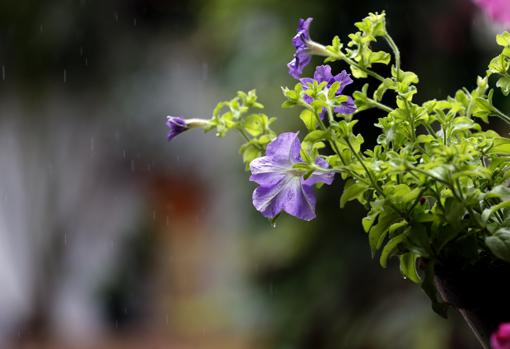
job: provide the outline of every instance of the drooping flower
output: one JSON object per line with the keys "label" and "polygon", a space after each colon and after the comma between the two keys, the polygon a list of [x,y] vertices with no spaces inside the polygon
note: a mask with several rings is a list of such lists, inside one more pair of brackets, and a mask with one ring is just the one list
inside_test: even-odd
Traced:
{"label": "drooping flower", "polygon": [[185,131],[189,128],[186,122],[182,117],[168,116],[167,115],[167,120],[166,124],[169,129],[167,136],[168,141],[172,140],[174,138],[178,135]]}
{"label": "drooping flower", "polygon": [[295,48],[296,49],[292,60],[288,64],[289,74],[296,79],[299,79],[301,75],[303,70],[311,61],[311,56],[309,52],[307,43],[310,39],[309,28],[313,18],[308,18],[306,19],[299,19],[297,33],[292,39],[292,43]]}
{"label": "drooping flower", "polygon": [[475,0],[475,3],[480,7],[481,7],[491,20],[502,25],[510,26],[510,0]]}
{"label": "drooping flower", "polygon": [[[315,211],[316,199],[312,189],[313,185],[320,182],[330,185],[334,178],[334,173],[325,173],[318,171],[314,172],[310,177],[304,180],[303,173],[293,168],[294,164],[303,162],[300,153],[301,144],[298,137],[298,133],[287,132],[281,134],[267,146],[265,156],[254,159],[250,164],[251,175],[250,180],[259,185],[253,193],[253,206],[267,218],[274,218],[282,211],[303,220],[308,221],[315,218]],[[320,167],[326,169],[329,165],[322,159],[317,157],[316,164]]]}
{"label": "drooping flower", "polygon": [[[343,70],[338,74],[333,76],[331,72],[331,67],[328,65],[322,65],[316,67],[313,78],[301,78],[300,81],[305,89],[306,90],[309,83],[313,83],[314,80],[318,82],[319,84],[323,82],[327,82],[327,86],[328,88],[336,82],[340,82],[340,86],[334,95],[338,96],[342,95],[342,93],[345,87],[353,82],[350,76],[350,74]],[[334,112],[344,114],[351,114],[356,111],[356,107],[354,102],[352,98],[348,95],[348,100],[342,103],[341,105],[334,108]],[[311,96],[305,95],[304,99],[307,103],[311,103],[313,100]],[[326,112],[325,111],[321,112],[321,120]]]}
{"label": "drooping flower", "polygon": [[491,339],[491,343],[492,349],[510,349],[510,323],[501,323],[497,331],[492,334]]}

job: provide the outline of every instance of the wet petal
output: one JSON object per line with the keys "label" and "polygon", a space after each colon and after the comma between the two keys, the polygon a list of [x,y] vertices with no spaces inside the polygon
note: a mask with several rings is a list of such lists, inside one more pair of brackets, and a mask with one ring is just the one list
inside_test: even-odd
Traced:
{"label": "wet petal", "polygon": [[252,197],[254,207],[266,218],[273,218],[277,215],[283,210],[284,206],[284,202],[282,199],[281,194],[285,192],[285,188],[291,180],[299,181],[299,178],[284,177],[274,185],[265,187],[266,186],[260,186],[254,190]]}
{"label": "wet petal", "polygon": [[286,189],[281,195],[284,200],[284,211],[289,214],[303,220],[308,221],[314,219],[316,216],[315,211],[316,199],[312,188],[308,186],[303,186],[300,177],[299,181],[292,181],[291,185],[287,185]]}
{"label": "wet petal", "polygon": [[281,165],[282,161],[287,160],[290,167],[293,163],[301,161],[300,152],[301,144],[298,137],[298,132],[295,133],[291,132],[286,132],[280,134],[277,138],[267,145],[266,152],[266,157],[272,157],[274,161]]}

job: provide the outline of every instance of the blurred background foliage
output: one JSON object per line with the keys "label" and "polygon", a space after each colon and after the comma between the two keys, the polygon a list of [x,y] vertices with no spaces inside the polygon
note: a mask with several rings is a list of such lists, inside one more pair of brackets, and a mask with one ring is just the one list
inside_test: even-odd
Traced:
{"label": "blurred background foliage", "polygon": [[[353,204],[339,211],[340,180],[331,190],[321,190],[316,221],[305,223],[283,216],[274,228],[249,205],[252,186],[248,181],[240,158],[233,149],[239,140],[232,136],[222,143],[211,135],[187,134],[167,145],[165,138],[164,115],[208,116],[217,101],[230,98],[238,90],[256,89],[269,115],[280,115],[277,131],[301,128],[294,110],[280,110],[281,87],[294,84],[285,67],[294,52],[290,43],[299,17],[314,17],[311,33],[315,41],[326,43],[336,34],[344,37],[353,30],[353,23],[372,11],[386,10],[389,30],[401,49],[403,67],[420,75],[418,101],[450,95],[461,86],[472,87],[497,49],[494,42],[495,29],[469,0],[398,1],[213,0],[166,1],[160,0],[54,0],[40,1],[20,0],[0,2],[0,131],[0,163],[4,172],[0,184],[2,195],[0,279],[6,286],[0,293],[0,304],[9,308],[0,318],[0,341],[11,347],[139,348],[148,343],[174,348],[424,348],[478,348],[475,339],[455,313],[448,322],[435,315],[422,291],[401,277],[394,265],[383,271],[371,260],[368,245],[360,224],[362,208]],[[374,116],[365,112],[359,126],[368,142],[375,142]]]}

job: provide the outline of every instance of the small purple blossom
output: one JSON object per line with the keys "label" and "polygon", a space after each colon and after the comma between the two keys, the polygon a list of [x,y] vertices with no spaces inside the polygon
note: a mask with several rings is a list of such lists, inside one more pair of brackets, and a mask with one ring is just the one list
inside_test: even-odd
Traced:
{"label": "small purple blossom", "polygon": [[308,50],[308,46],[307,42],[311,40],[310,39],[309,28],[313,18],[307,18],[306,20],[302,19],[299,19],[297,33],[292,39],[292,43],[296,50],[294,54],[293,59],[288,64],[289,74],[296,79],[299,79],[305,66],[307,66],[311,61],[311,56]]}
{"label": "small purple blossom", "polygon": [[510,349],[510,323],[501,323],[497,331],[492,334],[491,339],[491,343],[492,349]]}
{"label": "small purple blossom", "polygon": [[185,131],[189,128],[186,122],[182,117],[168,116],[167,115],[167,120],[166,124],[169,129],[167,136],[168,141],[172,140],[174,138],[181,133]]}
{"label": "small purple blossom", "polygon": [[[334,173],[323,173],[319,171],[314,172],[308,179],[304,179],[303,174],[292,167],[295,164],[303,162],[300,154],[301,144],[298,137],[298,133],[287,132],[281,134],[267,146],[265,156],[254,159],[250,164],[251,175],[250,180],[259,185],[253,193],[253,206],[267,218],[274,218],[282,211],[303,220],[309,221],[315,218],[315,210],[316,200],[312,186],[319,182],[330,185],[334,178]],[[328,168],[328,164],[322,158],[317,158],[316,163],[319,167]]]}
{"label": "small purple blossom", "polygon": [[[306,91],[308,83],[313,83],[314,80],[318,82],[319,84],[323,82],[327,82],[327,86],[328,88],[336,82],[340,82],[340,86],[335,95],[339,97],[342,93],[345,87],[353,82],[350,76],[350,74],[343,70],[337,75],[333,76],[331,72],[331,67],[328,65],[322,65],[316,67],[313,78],[301,78],[300,81],[305,89]],[[348,100],[344,102],[339,106],[334,108],[335,113],[347,114],[351,114],[356,111],[356,107],[354,102],[352,98],[348,95]],[[313,100],[311,96],[305,95],[304,99],[307,103],[311,103]],[[321,112],[321,120],[326,112],[325,111]]]}

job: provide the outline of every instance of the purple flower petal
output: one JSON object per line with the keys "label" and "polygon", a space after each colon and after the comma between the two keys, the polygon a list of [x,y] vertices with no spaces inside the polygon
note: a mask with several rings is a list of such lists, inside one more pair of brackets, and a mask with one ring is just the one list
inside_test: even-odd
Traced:
{"label": "purple flower petal", "polygon": [[[315,218],[315,205],[316,201],[313,191],[312,185],[319,182],[331,184],[335,173],[314,172],[306,181],[300,172],[293,168],[294,164],[302,162],[300,155],[301,145],[296,133],[287,132],[281,134],[266,147],[266,156],[254,159],[250,164],[251,175],[250,179],[259,185],[253,193],[253,206],[267,218],[274,218],[282,211],[301,219],[308,220]],[[319,158],[315,161],[319,166],[327,168],[328,164],[323,160]]]}
{"label": "purple flower petal", "polygon": [[318,81],[319,83],[324,82],[328,82],[328,88],[334,81],[332,82],[333,77],[331,73],[331,67],[328,65],[321,65],[316,67],[316,69],[314,73],[314,80]]}
{"label": "purple flower petal", "polygon": [[311,62],[311,57],[308,51],[308,47],[307,43],[310,39],[309,28],[313,19],[308,17],[306,20],[300,19],[298,23],[298,29],[296,35],[293,37],[292,42],[293,45],[296,50],[293,59],[287,65],[289,70],[289,74],[296,79],[299,79],[302,73],[304,68]]}
{"label": "purple flower petal", "polygon": [[339,107],[334,108],[335,113],[346,114],[353,114],[357,109],[353,99],[349,96],[347,101],[342,103]]}
{"label": "purple flower petal", "polygon": [[277,138],[267,145],[266,150],[266,155],[278,160],[281,159],[287,159],[290,165],[296,162],[301,162],[300,152],[301,146],[298,136],[298,132],[295,133],[291,132],[286,132],[280,134]]}
{"label": "purple flower petal", "polygon": [[[331,172],[327,173],[323,173],[316,171],[318,172],[314,172],[310,177],[303,181],[303,185],[306,186],[311,186],[315,184],[320,182],[324,183],[328,185],[331,185],[334,179],[335,174]],[[323,168],[327,169],[329,166],[327,162],[321,158],[317,158],[316,160],[316,164]]]}
{"label": "purple flower petal", "polygon": [[267,218],[274,218],[282,211],[287,213],[300,219],[308,221],[315,218],[315,210],[316,200],[311,187],[302,185],[302,177],[290,176],[283,179],[273,186],[269,187],[258,187],[253,193],[253,203],[256,209],[262,213]]}
{"label": "purple flower petal", "polygon": [[174,138],[181,133],[187,130],[189,128],[188,127],[185,120],[181,117],[167,116],[167,120],[166,124],[169,129],[167,136],[168,141],[172,140]]}

